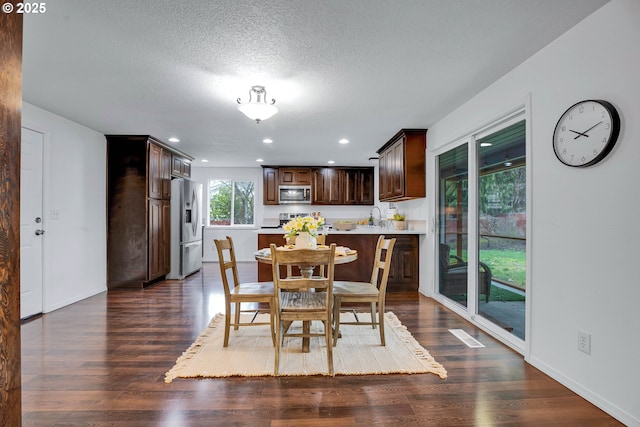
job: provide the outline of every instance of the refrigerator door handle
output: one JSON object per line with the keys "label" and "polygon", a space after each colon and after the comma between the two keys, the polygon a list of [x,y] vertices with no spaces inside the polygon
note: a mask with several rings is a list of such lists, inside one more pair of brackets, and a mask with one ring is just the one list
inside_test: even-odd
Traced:
{"label": "refrigerator door handle", "polygon": [[191,200],[192,204],[192,212],[195,212],[195,218],[192,218],[192,228],[193,236],[197,236],[197,229],[200,224],[199,215],[200,217],[200,209],[198,197],[197,187],[195,184],[192,188]]}
{"label": "refrigerator door handle", "polygon": [[197,246],[202,244],[201,241],[197,241],[193,242],[187,243],[183,245],[185,248],[188,247]]}

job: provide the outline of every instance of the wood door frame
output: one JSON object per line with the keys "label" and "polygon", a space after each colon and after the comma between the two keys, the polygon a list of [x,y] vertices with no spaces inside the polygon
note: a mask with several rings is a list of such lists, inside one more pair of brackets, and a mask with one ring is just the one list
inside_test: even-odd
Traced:
{"label": "wood door frame", "polygon": [[1,13],[0,18],[0,42],[3,47],[0,51],[0,164],[7,165],[0,177],[1,184],[7,189],[0,194],[0,216],[5,219],[0,222],[0,315],[2,319],[0,331],[0,393],[0,426],[21,426],[21,347],[20,324],[20,179],[21,141],[22,77],[22,36],[23,22],[21,14]]}

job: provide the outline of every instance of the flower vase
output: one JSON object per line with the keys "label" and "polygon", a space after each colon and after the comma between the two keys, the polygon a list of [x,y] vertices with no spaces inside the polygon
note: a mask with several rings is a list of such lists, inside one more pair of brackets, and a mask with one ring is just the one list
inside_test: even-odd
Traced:
{"label": "flower vase", "polygon": [[297,236],[296,235],[295,245],[297,249],[317,249],[317,241],[316,237],[312,236],[307,232],[299,232]]}

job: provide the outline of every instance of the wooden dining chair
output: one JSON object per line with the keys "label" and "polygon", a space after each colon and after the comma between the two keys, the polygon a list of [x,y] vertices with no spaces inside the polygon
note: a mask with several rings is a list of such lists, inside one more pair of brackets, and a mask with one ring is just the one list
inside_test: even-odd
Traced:
{"label": "wooden dining chair", "polygon": [[[397,238],[385,239],[383,234],[378,239],[375,252],[373,269],[370,282],[334,281],[334,336],[333,345],[336,346],[340,331],[340,325],[369,325],[375,328],[379,326],[381,345],[385,347],[384,322],[384,317],[386,290],[394,245]],[[371,322],[360,322],[354,309],[348,310],[354,313],[356,320],[352,322],[341,322],[341,314],[344,303],[370,303]]]}
{"label": "wooden dining chair", "polygon": [[[214,239],[217,251],[225,296],[225,322],[224,347],[228,346],[230,327],[234,326],[235,331],[240,326],[251,326],[270,325],[271,335],[274,347],[276,343],[275,332],[275,291],[273,282],[262,282],[240,283],[239,279],[233,242],[231,237],[227,236],[224,240]],[[252,309],[241,309],[241,303],[269,304],[268,312],[270,316],[269,322],[254,322],[255,318],[259,312],[267,311],[259,307]],[[253,311],[254,315],[249,322],[241,322],[241,313],[248,313]],[[231,322],[232,304],[234,308],[234,321]],[[233,286],[229,283],[229,271],[231,271]]]}
{"label": "wooden dining chair", "polygon": [[[275,303],[276,309],[276,337],[274,374],[279,376],[280,358],[280,352],[285,337],[298,337],[307,338],[324,336],[326,341],[328,370],[330,375],[334,376],[332,346],[333,348],[332,333],[333,283],[334,276],[335,244],[326,249],[315,250],[311,249],[283,250],[277,250],[276,245],[271,243],[272,268],[276,294]],[[280,265],[313,266],[324,266],[326,275],[307,278],[299,276],[281,277]],[[324,333],[315,333],[310,330],[309,325],[312,320],[322,321],[324,325]],[[295,321],[303,321],[302,332],[288,332],[290,324]]]}
{"label": "wooden dining chair", "polygon": [[[326,234],[320,234],[316,236],[317,245],[325,245],[326,239]],[[286,237],[286,245],[295,245],[296,235],[292,237]],[[287,272],[287,277],[293,277],[293,266],[288,264],[286,268]],[[324,266],[319,266],[319,274],[320,276],[324,275]]]}

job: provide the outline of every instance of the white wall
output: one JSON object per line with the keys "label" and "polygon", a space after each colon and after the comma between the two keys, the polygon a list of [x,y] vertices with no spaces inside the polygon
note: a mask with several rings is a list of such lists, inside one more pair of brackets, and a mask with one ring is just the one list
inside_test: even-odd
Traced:
{"label": "white wall", "polygon": [[[106,290],[106,144],[104,136],[97,132],[25,102],[22,108],[22,126],[44,133],[43,198],[44,257],[43,262],[44,286],[43,308],[46,313]],[[52,219],[51,214],[56,209],[60,214],[58,219]]]}
{"label": "white wall", "polygon": [[[521,104],[531,95],[532,156],[526,160],[532,170],[532,214],[529,218],[532,227],[531,282],[527,286],[532,306],[528,361],[627,424],[640,426],[640,342],[637,338],[638,308],[640,293],[636,238],[640,237],[640,202],[638,198],[640,147],[640,80],[637,73],[640,68],[640,3],[636,0],[613,0],[515,69],[429,129],[428,151],[454,141]],[[612,102],[620,112],[622,125],[619,141],[607,159],[595,166],[581,169],[564,166],[554,156],[551,141],[555,124],[565,109],[582,99],[603,99]],[[579,352],[576,347],[578,329],[592,335],[592,355]]]}

